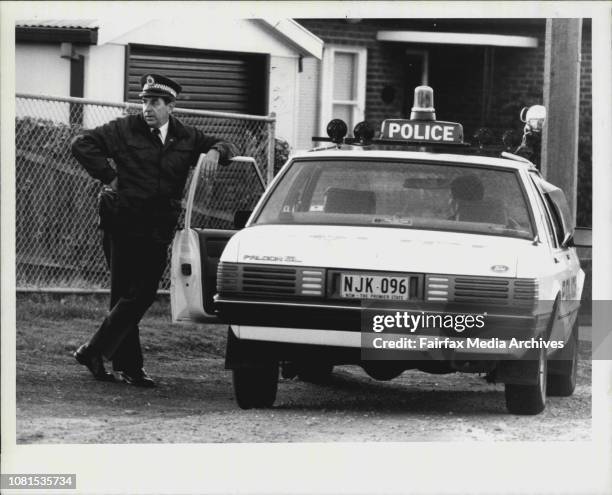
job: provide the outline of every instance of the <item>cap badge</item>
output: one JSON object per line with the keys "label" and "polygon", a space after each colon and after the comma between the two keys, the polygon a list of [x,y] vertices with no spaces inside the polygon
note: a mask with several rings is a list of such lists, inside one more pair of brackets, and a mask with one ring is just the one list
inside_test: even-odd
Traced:
{"label": "cap badge", "polygon": [[151,75],[147,76],[146,81],[147,85],[154,85],[155,83],[154,79]]}

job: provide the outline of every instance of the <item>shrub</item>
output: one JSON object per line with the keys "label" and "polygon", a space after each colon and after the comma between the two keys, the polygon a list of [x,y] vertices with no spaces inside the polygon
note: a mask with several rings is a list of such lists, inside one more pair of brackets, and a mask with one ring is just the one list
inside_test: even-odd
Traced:
{"label": "shrub", "polygon": [[285,164],[289,157],[291,149],[287,141],[276,138],[275,140],[274,157],[274,175],[276,175],[281,168]]}

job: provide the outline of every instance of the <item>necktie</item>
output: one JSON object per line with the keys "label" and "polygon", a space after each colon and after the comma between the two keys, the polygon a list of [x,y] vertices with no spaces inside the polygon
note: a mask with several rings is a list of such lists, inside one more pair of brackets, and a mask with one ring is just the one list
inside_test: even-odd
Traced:
{"label": "necktie", "polygon": [[152,131],[153,135],[155,135],[162,143],[163,144],[162,138],[161,136],[161,132],[159,128],[153,128]]}

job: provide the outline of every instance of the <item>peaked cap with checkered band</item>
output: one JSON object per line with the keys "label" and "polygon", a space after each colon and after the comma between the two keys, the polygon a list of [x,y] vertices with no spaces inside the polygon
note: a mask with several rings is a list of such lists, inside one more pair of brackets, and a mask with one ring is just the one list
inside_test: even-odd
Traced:
{"label": "peaked cap with checkered band", "polygon": [[142,90],[138,97],[165,97],[175,99],[183,88],[178,83],[171,79],[162,75],[156,74],[146,74],[141,77],[140,84],[141,82]]}

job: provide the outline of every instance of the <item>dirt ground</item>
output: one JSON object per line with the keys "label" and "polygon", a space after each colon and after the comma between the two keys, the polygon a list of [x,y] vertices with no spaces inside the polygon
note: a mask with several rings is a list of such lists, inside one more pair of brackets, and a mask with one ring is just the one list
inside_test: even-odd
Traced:
{"label": "dirt ground", "polygon": [[549,398],[546,410],[541,415],[526,417],[509,415],[505,409],[503,385],[486,383],[482,377],[469,374],[432,375],[410,370],[390,382],[379,382],[370,378],[358,367],[336,367],[330,384],[317,385],[281,378],[274,409],[241,411],[232,396],[231,373],[222,368],[226,331],[224,326],[185,326],[171,324],[167,302],[156,302],[140,325],[147,372],[158,381],[156,389],[141,389],[122,384],[96,382],[83,366],[77,364],[71,354],[95,329],[105,314],[106,297],[18,297],[17,308],[17,442],[21,444],[94,443],[335,442],[358,441],[591,440],[591,377],[590,342],[581,342],[578,388],[571,398]]}

